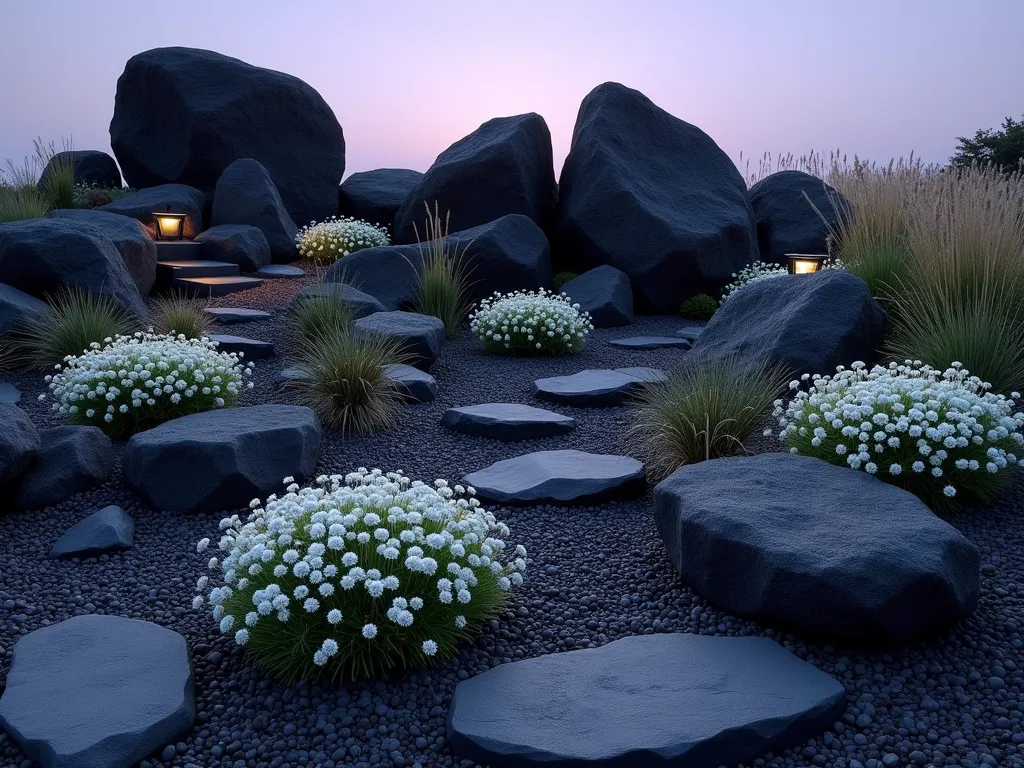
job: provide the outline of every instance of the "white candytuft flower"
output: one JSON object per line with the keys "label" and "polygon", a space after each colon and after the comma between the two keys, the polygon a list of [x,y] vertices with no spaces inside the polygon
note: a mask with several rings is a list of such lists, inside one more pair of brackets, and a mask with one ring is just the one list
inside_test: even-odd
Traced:
{"label": "white candytuft flower", "polygon": [[436,642],[430,639],[423,641],[422,646],[422,650],[425,656],[431,657],[435,655],[438,650],[438,646]]}
{"label": "white candytuft flower", "polygon": [[364,625],[361,632],[363,637],[367,639],[372,639],[376,637],[378,633],[378,630],[375,624],[369,623]]}
{"label": "white candytuft flower", "polygon": [[301,255],[319,262],[333,262],[361,249],[385,246],[390,244],[390,238],[386,229],[355,218],[333,216],[320,223],[312,223],[302,228],[296,236],[297,249]]}
{"label": "white candytuft flower", "polygon": [[485,345],[489,351],[505,353],[520,352],[535,354],[569,354],[581,351],[586,336],[593,328],[589,314],[584,312],[565,295],[557,295],[540,289],[535,292],[495,293],[493,297],[483,300],[470,318],[471,330]]}
{"label": "white candytuft flower", "polygon": [[[734,281],[727,285],[723,291],[721,301],[722,305],[730,298],[735,295],[744,287],[767,280],[788,276],[788,267],[777,264],[755,261],[732,275]],[[841,260],[837,258],[825,260],[821,268],[826,270],[830,269],[841,270],[845,269]]]}

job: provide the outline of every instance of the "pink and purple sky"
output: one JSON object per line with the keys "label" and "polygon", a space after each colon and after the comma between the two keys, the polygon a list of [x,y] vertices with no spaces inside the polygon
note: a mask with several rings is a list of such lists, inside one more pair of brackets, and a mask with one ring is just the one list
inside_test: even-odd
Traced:
{"label": "pink and purple sky", "polygon": [[165,0],[157,4],[132,0],[0,0],[0,157],[19,160],[31,151],[33,137],[58,141],[72,135],[75,148],[109,150],[108,128],[117,79],[130,55],[150,48],[175,45],[205,48],[296,75],[317,88],[338,115],[347,141],[347,173],[379,167],[427,168],[438,153],[491,117],[534,111],[544,116],[552,133],[557,168],[567,154],[579,102],[594,85],[612,79],[642,91],[662,107],[708,132],[734,160],[743,154],[755,168],[764,152],[801,154],[834,149],[879,161],[913,152],[927,162],[946,162],[957,138],[1024,112],[1024,0],[855,0],[509,0]]}

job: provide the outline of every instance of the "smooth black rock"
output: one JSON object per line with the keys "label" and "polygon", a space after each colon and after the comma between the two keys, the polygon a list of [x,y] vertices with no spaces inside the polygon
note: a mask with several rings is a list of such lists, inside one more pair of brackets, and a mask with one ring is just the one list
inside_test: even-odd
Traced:
{"label": "smooth black rock", "polygon": [[14,497],[15,505],[21,508],[40,508],[56,504],[82,491],[87,490],[106,481],[113,468],[113,451],[110,438],[95,426],[63,426],[41,430],[39,454],[22,476]]}
{"label": "smooth black rock", "polygon": [[423,173],[414,170],[384,168],[352,174],[339,186],[339,211],[341,215],[352,217],[391,229],[395,216],[412,190],[422,179]]}
{"label": "smooth black rock", "polygon": [[640,336],[638,337],[627,337],[606,340],[609,345],[627,349],[640,350],[646,350],[664,348],[670,348],[689,349],[691,345],[688,340],[678,337]]}
{"label": "smooth black rock", "polygon": [[279,263],[294,261],[298,256],[295,240],[298,230],[268,172],[259,162],[250,158],[244,158],[232,162],[223,172],[217,182],[213,198],[211,217],[211,225],[240,224],[255,226],[263,233],[269,246],[272,261]]}
{"label": "smooth black rock", "polygon": [[116,162],[109,154],[98,150],[66,150],[57,153],[50,159],[40,176],[39,183],[41,187],[45,186],[56,164],[62,165],[68,162],[72,165],[74,184],[106,189],[122,189],[122,178]]}
{"label": "smooth black rock", "polygon": [[302,301],[313,298],[329,298],[346,303],[352,313],[353,318],[358,319],[379,312],[386,312],[386,307],[374,297],[357,289],[349,284],[341,283],[320,283],[307,286],[300,290],[293,302],[293,306]]}
{"label": "smooth black rock", "polygon": [[500,461],[465,476],[463,482],[473,486],[481,498],[504,504],[571,503],[594,502],[630,496],[642,492],[645,482],[644,464],[631,457],[588,453],[576,450],[551,450],[531,453]]}
{"label": "smooth black rock", "polygon": [[256,277],[268,279],[294,279],[306,276],[305,271],[298,267],[286,264],[270,264],[258,270],[255,274]]}
{"label": "smooth black rock", "polygon": [[29,758],[45,768],[129,768],[160,748],[187,735],[196,720],[195,683],[188,647],[182,635],[153,623],[109,615],[78,616],[31,632],[17,641],[0,706],[0,722]]}
{"label": "smooth black rock", "polygon": [[655,488],[655,520],[670,557],[685,581],[712,603],[732,613],[820,637],[870,644],[900,644],[931,636],[970,613],[978,599],[980,555],[978,549],[956,529],[933,514],[916,496],[860,471],[789,453],[771,453],[754,456],[720,459],[683,466]]}
{"label": "smooth black rock", "polygon": [[50,315],[50,308],[45,302],[29,294],[8,285],[0,283],[0,334],[6,334],[16,330],[21,330],[34,323],[40,322]]}
{"label": "smooth black rock", "polygon": [[589,313],[594,327],[601,328],[629,325],[633,319],[633,296],[629,277],[624,272],[609,265],[603,265],[588,271],[565,283],[560,292],[567,294],[580,309]]}
{"label": "smooth black rock", "polygon": [[207,198],[201,190],[185,184],[170,183],[141,189],[96,209],[106,212],[128,216],[140,221],[154,239],[156,235],[156,225],[153,218],[153,212],[167,212],[187,214],[182,229],[184,238],[192,239],[205,229],[204,212]]}
{"label": "smooth black rock", "polygon": [[421,251],[417,245],[404,245],[363,249],[340,259],[329,267],[324,274],[324,285],[345,284],[353,286],[380,305],[383,311],[412,309],[419,294],[421,259]]}
{"label": "smooth black rock", "polygon": [[450,210],[450,230],[459,231],[491,222],[509,214],[520,214],[530,217],[541,229],[546,229],[552,220],[557,193],[554,175],[550,132],[543,118],[534,112],[522,115],[492,119],[442,152],[407,197],[394,219],[394,240],[398,243],[415,243],[414,222],[422,236],[427,204],[433,209],[436,201],[443,217]]}
{"label": "smooth black rock", "polygon": [[441,423],[457,432],[506,441],[515,441],[545,438],[568,433],[575,428],[576,422],[572,417],[522,404],[508,403],[488,403],[479,405],[451,408],[444,413]]}
{"label": "smooth black rock", "polygon": [[33,463],[41,450],[41,439],[38,431],[26,413],[11,402],[0,401],[0,424],[4,425],[0,431],[0,487],[15,480]]}
{"label": "smooth black rock", "polygon": [[413,366],[405,364],[392,364],[387,367],[386,372],[389,378],[395,382],[405,401],[413,404],[432,402],[436,397],[438,389],[436,380],[432,375]]}
{"label": "smooth black rock", "polygon": [[271,263],[271,251],[266,237],[258,227],[247,224],[222,224],[213,226],[196,237],[196,241],[202,243],[202,259],[237,264],[242,272],[254,272]]}
{"label": "smooth black rock", "polygon": [[268,319],[272,316],[270,313],[263,310],[244,308],[207,308],[205,311],[214,318],[215,322],[219,324],[233,324],[244,323]]}
{"label": "smooth black rock", "polygon": [[533,382],[532,393],[539,399],[561,404],[582,407],[603,407],[623,405],[646,387],[644,380],[632,374],[610,369],[587,369],[572,375],[542,378]]}
{"label": "smooth black rock", "polygon": [[46,218],[70,219],[76,227],[86,228],[108,238],[119,252],[126,268],[137,286],[140,295],[145,296],[151,291],[156,280],[157,249],[155,243],[141,222],[125,216],[99,210],[69,209],[58,209],[48,213]]}
{"label": "smooth black rock", "polygon": [[214,334],[209,336],[210,340],[218,344],[218,350],[223,352],[240,354],[245,361],[270,358],[274,356],[274,346],[271,342],[224,334]]}
{"label": "smooth black rock", "polygon": [[17,404],[21,399],[21,392],[12,384],[8,382],[0,382],[0,403],[13,404]]}
{"label": "smooth black rock", "polygon": [[49,556],[53,558],[66,557],[85,557],[130,548],[133,542],[134,532],[134,521],[121,507],[112,505],[102,508],[68,529],[52,547]]}
{"label": "smooth black rock", "polygon": [[628,274],[638,309],[663,313],[677,312],[682,301],[699,293],[717,294],[735,272],[758,257],[755,226],[745,184],[733,161],[702,130],[665,112],[639,92],[616,83],[601,84],[582,101],[573,135],[571,148],[561,172],[557,218],[553,238],[557,269],[583,272],[606,263]]}
{"label": "smooth black rock", "polygon": [[448,738],[457,756],[497,768],[548,767],[647,768],[657,766],[684,768],[750,764],[763,753],[797,746],[829,729],[844,713],[846,693],[842,684],[765,637],[721,637],[675,633],[621,638],[599,648],[570,651],[499,665],[457,685],[447,719]]}
{"label": "smooth black rock", "polygon": [[427,371],[440,354],[445,338],[445,326],[437,317],[402,311],[391,311],[375,313],[359,319],[354,324],[356,333],[362,335],[379,335],[398,342],[409,358],[409,364],[421,369]]}
{"label": "smooth black rock", "polygon": [[838,232],[841,217],[836,208],[848,217],[850,212],[850,203],[840,193],[819,178],[797,170],[775,172],[752,186],[748,192],[756,222],[760,260],[784,265],[788,264],[787,253],[828,254],[827,238],[831,231]]}
{"label": "smooth black rock", "polygon": [[251,500],[280,490],[285,477],[310,478],[320,453],[322,434],[318,419],[310,408],[290,405],[262,405],[223,409],[187,415],[134,435],[128,442],[122,456],[122,472],[125,485],[140,494],[146,502],[157,509],[187,512],[213,511],[243,507]]}
{"label": "smooth black rock", "polygon": [[837,366],[860,361],[871,365],[883,343],[886,312],[872,296],[863,280],[845,271],[827,270],[810,275],[788,275],[748,285],[722,305],[697,338],[686,363],[700,365],[702,361],[718,361],[732,356],[753,368],[764,362],[783,365],[794,378],[804,374],[831,374]]}
{"label": "smooth black rock", "polygon": [[345,144],[342,129],[330,107],[315,89],[294,76],[259,67],[210,51],[179,47],[152,49],[131,57],[117,83],[113,118],[110,126],[111,144],[127,182],[137,188],[172,182],[189,184],[211,194],[222,172],[239,158],[253,158],[268,170],[292,218],[304,224],[337,213],[339,184],[345,170]]}

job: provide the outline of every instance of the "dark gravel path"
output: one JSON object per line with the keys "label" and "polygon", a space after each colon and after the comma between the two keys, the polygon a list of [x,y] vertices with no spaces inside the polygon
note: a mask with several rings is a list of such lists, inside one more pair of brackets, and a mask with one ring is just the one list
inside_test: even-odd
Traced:
{"label": "dark gravel path", "polygon": [[[219,514],[187,517],[148,510],[122,489],[118,469],[105,485],[41,512],[5,511],[0,520],[0,666],[5,676],[16,639],[41,626],[85,613],[109,613],[151,620],[181,632],[192,646],[198,686],[198,723],[184,740],[141,765],[209,768],[260,766],[468,767],[450,754],[443,737],[447,706],[457,681],[512,659],[601,644],[629,634],[664,632],[771,636],[847,685],[848,711],[831,731],[793,751],[756,761],[754,765],[871,768],[902,766],[1024,766],[1024,635],[1024,490],[992,508],[967,512],[953,521],[983,552],[982,598],[972,618],[929,643],[891,652],[862,652],[809,642],[717,611],[679,582],[653,525],[650,498],[583,508],[532,507],[496,510],[512,529],[512,541],[526,545],[532,562],[525,587],[515,592],[507,613],[456,659],[435,669],[343,686],[284,686],[262,675],[207,616],[191,611],[195,579],[204,573],[206,557],[195,553],[195,541],[215,534]],[[452,433],[440,427],[440,416],[447,407],[492,401],[534,403],[528,392],[533,379],[587,368],[644,365],[670,368],[686,354],[678,350],[626,351],[601,343],[616,336],[669,334],[690,322],[672,318],[644,318],[628,329],[595,331],[582,356],[557,359],[504,359],[485,356],[468,336],[447,344],[434,370],[441,392],[433,404],[408,407],[401,431],[356,439],[328,439],[317,472],[343,472],[360,465],[401,470],[416,479],[457,478],[494,461],[532,450],[569,447],[596,452],[621,452],[626,410],[554,408],[577,418],[578,428],[567,436],[511,445]],[[136,545],[124,554],[79,562],[49,561],[48,548],[65,529],[99,507],[118,502],[136,519]],[[270,382],[285,362],[288,335],[279,314],[269,321],[228,327],[230,333],[275,341],[279,357],[258,364],[251,402],[285,401]],[[277,310],[308,280],[281,280],[215,303],[219,306],[246,306]],[[23,405],[40,427],[51,422],[46,407],[33,401],[43,388],[40,375],[19,375],[14,381],[24,393]],[[0,732],[0,766],[30,766],[9,737]]]}

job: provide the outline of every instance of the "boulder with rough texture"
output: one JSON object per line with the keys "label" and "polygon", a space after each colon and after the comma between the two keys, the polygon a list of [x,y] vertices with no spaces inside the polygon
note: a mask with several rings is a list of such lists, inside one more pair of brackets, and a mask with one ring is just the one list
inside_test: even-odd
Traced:
{"label": "boulder with rough texture", "polygon": [[121,507],[112,505],[102,508],[68,529],[52,547],[49,556],[53,558],[66,557],[86,557],[132,547],[134,532],[134,521]]}
{"label": "boulder with rough texture", "polygon": [[3,427],[0,431],[0,487],[15,480],[31,465],[38,455],[41,448],[41,441],[39,433],[26,413],[14,404],[0,401],[0,423]]}
{"label": "boulder with rough texture", "polygon": [[565,434],[573,430],[576,424],[573,418],[547,410],[522,404],[508,403],[487,403],[478,405],[451,408],[442,416],[442,424],[457,432],[506,441],[518,441],[544,438]]}
{"label": "boulder with rough texture", "polygon": [[320,424],[314,412],[307,407],[288,405],[263,405],[251,407],[238,407],[192,414],[175,419],[133,436],[128,442],[122,456],[122,471],[125,485],[140,494],[146,502],[157,509],[190,512],[222,510],[245,506],[251,499],[279,491],[284,477],[307,478],[311,476],[320,452],[322,435]]}
{"label": "boulder with rough texture", "polygon": [[387,367],[386,374],[396,384],[406,403],[425,403],[433,401],[436,397],[438,390],[436,379],[432,375],[413,366],[405,364],[392,364]]}
{"label": "boulder with rough texture", "polygon": [[45,218],[0,224],[0,282],[39,298],[55,293],[64,287],[73,287],[108,296],[125,309],[139,316],[146,314],[146,308],[133,277],[126,267],[120,253],[110,239],[92,229],[79,227],[73,219]]}
{"label": "boulder with rough texture", "polygon": [[614,82],[596,87],[582,102],[573,134],[571,148],[561,173],[557,219],[553,234],[557,268],[582,272],[607,263],[628,274],[639,309],[663,313],[677,312],[682,301],[699,293],[717,294],[735,272],[758,257],[755,226],[745,184],[733,161],[702,130],[665,112],[639,92]]}
{"label": "boulder with rough texture", "polygon": [[0,403],[13,404],[17,404],[21,399],[21,392],[12,384],[8,382],[0,382]]}
{"label": "boulder with rough texture", "polygon": [[387,311],[393,311],[412,308],[418,296],[420,282],[421,252],[417,245],[389,246],[363,249],[337,261],[326,270],[323,279],[326,284],[349,284],[376,301]]}
{"label": "boulder with rough texture", "polygon": [[930,636],[970,613],[978,598],[980,555],[978,549],[952,526],[934,515],[917,497],[868,474],[812,458],[784,453],[771,453],[748,457],[719,459],[683,466],[655,488],[655,520],[671,559],[685,581],[715,605],[737,615],[756,618],[768,624],[847,642],[899,644]]}
{"label": "boulder with rough texture", "polygon": [[732,356],[753,368],[764,362],[784,365],[792,376],[833,373],[837,365],[849,365],[858,360],[870,365],[883,342],[886,312],[872,296],[863,280],[845,271],[827,270],[810,275],[789,275],[748,285],[724,303],[697,337],[686,363],[698,365],[703,361],[716,361]]}
{"label": "boulder with rough texture", "polygon": [[411,191],[422,179],[423,173],[414,170],[384,168],[352,174],[339,186],[339,211],[341,215],[352,217],[385,227],[390,230],[396,215]]}
{"label": "boulder with rough texture", "polygon": [[204,211],[207,200],[202,190],[183,184],[163,184],[136,191],[97,209],[105,212],[114,213],[134,218],[142,223],[152,237],[156,237],[156,225],[153,218],[153,212],[166,212],[187,214],[182,229],[184,238],[192,239],[205,229]]}
{"label": "boulder with rough texture", "polygon": [[271,251],[266,237],[258,227],[246,224],[222,224],[213,226],[196,237],[196,241],[202,243],[202,259],[237,264],[242,272],[254,272],[271,263]]}
{"label": "boulder with rough texture", "polygon": [[465,476],[464,483],[473,486],[482,498],[502,504],[575,503],[596,502],[633,495],[642,491],[645,483],[645,472],[643,463],[631,457],[588,453],[576,450],[552,450],[531,453],[498,462]]}
{"label": "boulder with rough texture", "polygon": [[128,217],[98,210],[68,209],[59,209],[49,212],[46,218],[68,219],[78,227],[86,228],[109,239],[118,251],[128,272],[137,286],[140,295],[145,296],[151,291],[156,280],[157,249],[155,243],[141,222]]}
{"label": "boulder with rough texture", "polygon": [[409,363],[420,369],[427,371],[440,354],[445,338],[445,326],[437,317],[402,311],[376,313],[357,320],[354,325],[356,333],[362,335],[377,335],[398,342],[409,358]]}
{"label": "boulder with rough texture", "polygon": [[496,768],[551,767],[651,768],[658,766],[693,768],[751,763],[766,752],[794,748],[828,730],[844,713],[846,693],[842,684],[769,639],[757,637],[727,637],[674,633],[622,638],[600,647],[554,654],[499,665],[457,685],[447,716],[448,739],[457,756]]}
{"label": "boulder with rough texture", "polygon": [[43,627],[19,639],[15,645],[5,690],[0,701],[0,722],[29,758],[44,768],[130,768],[157,750],[184,737],[193,726],[196,714],[194,677],[188,645],[180,634],[150,622],[109,615],[86,615]]}
{"label": "boulder with rough texture", "polygon": [[534,396],[539,399],[570,406],[585,407],[606,407],[623,405],[644,389],[649,381],[632,373],[613,369],[587,369],[572,375],[559,376],[542,378],[535,381],[532,388]]}
{"label": "boulder with rough texture", "polygon": [[387,311],[385,306],[375,298],[345,283],[321,283],[307,286],[300,290],[293,301],[293,306],[302,301],[314,298],[328,298],[346,303],[352,313],[354,319],[362,318],[375,313]]}
{"label": "boulder with rough texture", "polygon": [[752,186],[748,192],[755,218],[761,261],[787,265],[787,253],[827,254],[828,249],[826,240],[831,231],[838,231],[840,216],[848,216],[850,212],[849,202],[836,190],[817,177],[797,170],[788,170],[771,174]]}
{"label": "boulder with rough texture", "polygon": [[95,150],[67,150],[55,153],[42,171],[39,181],[41,187],[45,186],[55,166],[62,166],[70,161],[73,172],[74,184],[107,189],[121,189],[122,181],[120,171],[113,157],[103,151]]}
{"label": "boulder with rough texture", "polygon": [[23,474],[14,496],[15,505],[22,508],[39,508],[54,505],[78,493],[105,482],[113,469],[113,450],[110,438],[95,426],[63,426],[41,430],[38,456]]}
{"label": "boulder with rough texture", "polygon": [[562,287],[561,292],[567,294],[574,303],[580,304],[580,310],[588,312],[595,327],[602,328],[629,325],[633,319],[633,297],[629,277],[624,272],[609,265],[603,265],[590,270],[567,282]]}
{"label": "boulder with rough texture", "polygon": [[459,231],[490,222],[509,214],[521,214],[527,216],[543,229],[548,228],[553,216],[557,194],[554,176],[550,133],[544,119],[537,113],[492,119],[442,152],[407,197],[395,217],[394,227],[395,243],[416,243],[413,223],[422,231],[426,213],[424,202],[432,208],[436,202],[442,212],[451,211],[450,230]]}
{"label": "boulder with rough texture", "polygon": [[338,187],[345,170],[345,144],[342,129],[330,107],[315,89],[294,76],[255,66],[211,51],[179,47],[151,49],[131,57],[118,81],[110,129],[111,145],[129,185],[141,188],[171,182],[189,184],[211,194],[222,172],[237,159],[252,158],[266,167],[292,218],[302,223],[323,219],[337,212]]}
{"label": "boulder with rough texture", "polygon": [[223,172],[217,182],[212,204],[211,221],[212,226],[229,224],[254,226],[263,233],[269,246],[272,260],[278,263],[294,261],[298,256],[295,240],[298,229],[288,212],[268,171],[258,162],[249,157],[233,161]]}
{"label": "boulder with rough texture", "polygon": [[45,319],[50,313],[50,308],[46,303],[29,294],[8,285],[0,283],[0,334],[6,334],[16,330],[20,330]]}

